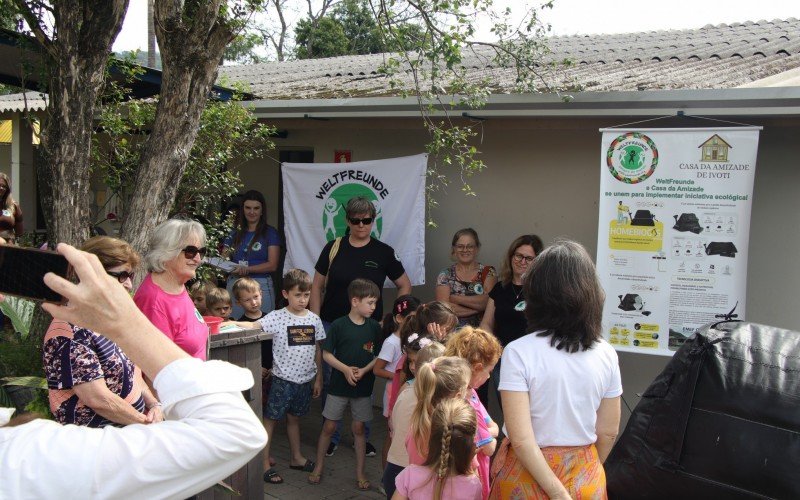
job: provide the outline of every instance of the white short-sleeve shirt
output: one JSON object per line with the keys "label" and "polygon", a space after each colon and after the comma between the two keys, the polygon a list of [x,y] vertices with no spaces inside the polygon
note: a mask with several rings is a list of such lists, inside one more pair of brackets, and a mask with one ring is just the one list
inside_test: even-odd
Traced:
{"label": "white short-sleeve shirt", "polygon": [[502,356],[499,390],[528,392],[530,399],[530,414],[536,441],[540,447],[555,446],[585,446],[596,442],[596,413],[602,399],[618,397],[623,393],[617,353],[604,339],[595,343],[591,349],[572,353],[557,349],[550,345],[551,337],[540,337],[534,332],[512,342],[505,348]]}
{"label": "white short-sleeve shirt", "polygon": [[385,339],[382,345],[378,358],[387,362],[385,369],[390,372],[394,373],[398,363],[402,355],[401,344],[400,338],[396,335],[392,334]]}
{"label": "white short-sleeve shirt", "polygon": [[270,312],[259,320],[262,330],[273,334],[273,364],[272,371],[273,375],[293,383],[302,384],[311,381],[316,374],[316,365],[315,361],[316,343],[325,340],[326,336],[322,322],[318,315],[310,311],[301,316],[295,315],[285,308]]}

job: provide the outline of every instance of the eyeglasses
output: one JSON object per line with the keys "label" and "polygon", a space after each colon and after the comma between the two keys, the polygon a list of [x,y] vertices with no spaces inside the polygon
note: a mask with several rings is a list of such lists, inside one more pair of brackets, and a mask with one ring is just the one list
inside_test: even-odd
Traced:
{"label": "eyeglasses", "polygon": [[207,251],[207,247],[199,248],[195,246],[189,245],[182,249],[182,250],[186,259],[194,259],[197,254],[199,253],[202,259],[206,255]]}
{"label": "eyeglasses", "polygon": [[106,271],[108,275],[109,275],[117,279],[121,283],[123,283],[129,279],[133,281],[135,276],[133,272],[123,271],[118,272],[112,271]]}
{"label": "eyeglasses", "polygon": [[513,256],[513,260],[518,263],[522,263],[523,261],[527,264],[529,264],[534,260],[535,256],[527,256],[520,253],[514,253]]}
{"label": "eyeglasses", "polygon": [[476,245],[470,244],[465,245],[461,244],[459,245],[454,245],[454,248],[458,251],[472,251],[476,249]]}
{"label": "eyeglasses", "polygon": [[354,218],[348,218],[349,222],[354,225],[357,226],[361,224],[362,223],[365,225],[369,225],[373,223],[374,218],[370,217],[362,218],[358,218],[352,217]]}

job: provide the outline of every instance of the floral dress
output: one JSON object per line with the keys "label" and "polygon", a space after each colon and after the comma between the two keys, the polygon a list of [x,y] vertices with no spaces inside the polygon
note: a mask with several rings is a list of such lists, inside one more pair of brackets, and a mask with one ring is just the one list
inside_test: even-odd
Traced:
{"label": "floral dress", "polygon": [[[471,281],[461,281],[457,276],[455,263],[441,271],[437,277],[436,286],[448,286],[451,295],[472,296],[485,294],[484,283],[489,276],[498,277],[493,266],[486,266],[479,263],[477,272]],[[469,325],[477,328],[480,323],[483,314],[474,314],[474,315],[459,318],[459,327]]]}
{"label": "floral dress", "polygon": [[115,343],[98,333],[60,321],[53,321],[45,336],[43,348],[43,361],[49,392],[50,407],[56,421],[65,424],[73,424],[91,427],[102,427],[116,424],[101,416],[80,401],[72,388],[77,385],[103,379],[109,390],[127,401],[139,412],[145,413],[145,404],[142,394],[142,379],[133,363]]}

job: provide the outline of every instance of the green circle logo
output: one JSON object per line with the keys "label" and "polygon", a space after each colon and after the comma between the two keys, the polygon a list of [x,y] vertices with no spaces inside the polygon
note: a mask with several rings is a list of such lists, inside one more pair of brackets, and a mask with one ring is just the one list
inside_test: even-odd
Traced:
{"label": "green circle logo", "polygon": [[325,201],[323,206],[322,217],[322,224],[326,240],[329,241],[344,235],[347,226],[346,219],[345,207],[347,203],[351,198],[359,196],[365,197],[372,202],[376,210],[376,215],[371,234],[372,237],[379,239],[382,233],[383,220],[382,219],[382,208],[374,191],[368,187],[362,184],[351,183],[342,185],[333,190]]}
{"label": "green circle logo", "polygon": [[645,180],[653,174],[659,162],[659,154],[655,144],[648,136],[637,132],[629,132],[618,137],[612,142],[607,151],[606,163],[611,174],[620,181],[629,184],[636,184]]}

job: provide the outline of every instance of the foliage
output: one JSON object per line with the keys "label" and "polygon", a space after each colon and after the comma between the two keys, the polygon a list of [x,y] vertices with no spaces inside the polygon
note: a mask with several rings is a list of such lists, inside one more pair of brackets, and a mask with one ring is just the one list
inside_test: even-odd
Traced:
{"label": "foliage", "polygon": [[260,55],[255,50],[263,44],[263,38],[259,33],[249,30],[245,30],[236,36],[232,42],[227,46],[223,57],[225,61],[240,64],[256,64],[266,62],[267,58]]}
{"label": "foliage", "polygon": [[[478,59],[480,65],[513,69],[516,73],[516,92],[535,92],[542,81],[540,73],[545,65],[541,62],[548,51],[543,39],[550,28],[539,21],[538,9],[518,5],[526,10],[521,16],[508,8],[499,13],[494,11],[490,0],[367,0],[375,12],[380,32],[394,52],[386,60],[381,71],[389,77],[389,85],[402,95],[416,97],[424,125],[431,138],[426,148],[432,160],[429,166],[427,192],[429,225],[435,226],[431,211],[436,205],[436,193],[446,189],[450,181],[449,171],[456,170],[464,194],[474,197],[475,193],[469,183],[470,177],[486,168],[476,146],[482,122],[464,116],[463,110],[479,109],[485,105],[494,85],[489,78],[478,79],[467,74],[464,60],[467,55]],[[491,18],[494,42],[476,41],[477,19]],[[539,8],[552,8],[552,2],[547,2]],[[410,32],[409,26],[418,26]]]}
{"label": "foliage", "polygon": [[315,25],[309,20],[301,20],[296,27],[296,58],[301,59],[306,59],[332,57],[345,55],[349,53],[349,44],[341,23],[330,17],[322,17]]}
{"label": "foliage", "polygon": [[[258,122],[252,113],[235,100],[225,102],[215,100],[208,102],[201,115],[198,133],[169,215],[184,214],[203,222],[209,238],[208,246],[213,254],[230,229],[230,221],[224,220],[222,212],[223,203],[242,189],[237,166],[263,156],[273,145],[269,138],[275,129]],[[101,173],[104,181],[113,193],[125,200],[130,197],[140,163],[141,154],[156,115],[157,100],[124,100],[127,91],[111,84],[106,95],[107,102],[101,112],[98,130],[103,131],[95,136],[92,159],[94,168]]]}

